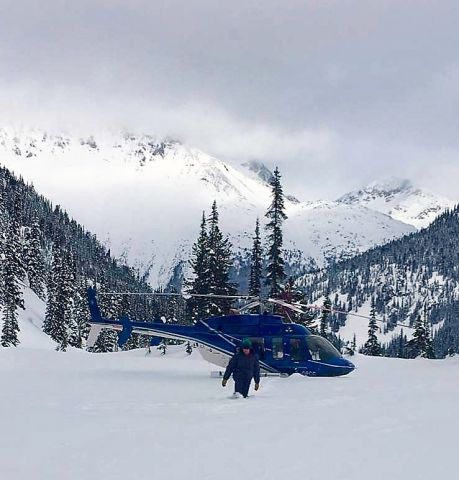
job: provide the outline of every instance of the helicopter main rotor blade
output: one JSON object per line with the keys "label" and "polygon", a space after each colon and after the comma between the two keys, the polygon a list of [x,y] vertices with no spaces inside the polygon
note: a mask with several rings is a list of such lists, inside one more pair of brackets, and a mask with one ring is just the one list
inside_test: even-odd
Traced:
{"label": "helicopter main rotor blade", "polygon": [[259,297],[247,295],[230,295],[208,294],[200,294],[178,293],[174,292],[169,293],[165,292],[101,292],[96,295],[101,296],[121,296],[125,295],[150,296],[161,296],[165,297],[170,296],[175,296],[187,298],[191,297],[204,298],[227,299],[243,299],[245,300],[256,299]]}
{"label": "helicopter main rotor blade", "polygon": [[306,313],[304,310],[297,306],[287,302],[277,299],[269,298],[268,297],[267,302],[271,303],[276,304],[302,314]]}
{"label": "helicopter main rotor blade", "polygon": [[238,310],[240,313],[244,313],[246,311],[261,305],[264,303],[259,300],[252,302],[244,306]]}
{"label": "helicopter main rotor blade", "polygon": [[[364,319],[369,320],[373,319],[377,322],[387,324],[388,322],[382,319],[374,318],[356,313],[339,310],[332,308],[325,308],[325,307],[313,304],[301,304],[297,303],[296,305],[300,305],[305,308],[310,309],[325,311],[332,313],[336,313],[353,316]],[[412,329],[415,328],[398,322],[394,323],[391,322],[392,325],[400,326],[404,328]]]}

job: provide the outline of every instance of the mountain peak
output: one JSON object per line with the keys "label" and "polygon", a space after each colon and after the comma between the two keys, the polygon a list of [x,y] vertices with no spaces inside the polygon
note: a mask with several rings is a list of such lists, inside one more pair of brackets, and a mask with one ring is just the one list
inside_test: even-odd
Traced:
{"label": "mountain peak", "polygon": [[405,223],[415,226],[417,228],[423,228],[430,224],[434,219],[446,209],[454,205],[453,201],[424,189],[415,187],[410,180],[394,177],[388,177],[381,180],[375,181],[369,184],[360,190],[347,193],[338,199],[337,202],[349,205],[361,205],[379,211]]}
{"label": "mountain peak", "polygon": [[379,192],[387,194],[396,194],[405,191],[411,191],[413,188],[412,182],[410,180],[396,177],[387,177],[381,180],[372,182],[363,190],[367,191]]}
{"label": "mountain peak", "polygon": [[393,196],[412,192],[415,190],[410,180],[396,177],[386,177],[386,178],[369,183],[368,185],[357,191],[351,192],[344,195],[337,200],[340,203],[352,204],[366,202],[379,198],[383,198],[389,201]]}
{"label": "mountain peak", "polygon": [[262,180],[264,182],[269,184],[273,178],[273,174],[271,170],[262,162],[258,160],[250,160],[250,161],[240,164],[254,174],[257,178]]}

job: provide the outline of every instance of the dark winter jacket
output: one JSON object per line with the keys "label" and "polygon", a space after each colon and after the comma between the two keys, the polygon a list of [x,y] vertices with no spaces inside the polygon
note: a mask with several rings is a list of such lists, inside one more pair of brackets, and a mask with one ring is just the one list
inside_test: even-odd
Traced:
{"label": "dark winter jacket", "polygon": [[260,369],[258,356],[252,353],[245,355],[242,351],[236,353],[231,359],[227,367],[223,377],[224,380],[228,380],[233,373],[234,382],[249,382],[253,378],[256,384],[260,382]]}

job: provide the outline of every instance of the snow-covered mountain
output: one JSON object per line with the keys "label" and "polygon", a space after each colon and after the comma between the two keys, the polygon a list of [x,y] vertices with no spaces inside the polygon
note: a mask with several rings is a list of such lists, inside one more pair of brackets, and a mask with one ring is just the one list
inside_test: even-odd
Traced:
{"label": "snow-covered mountain", "polygon": [[337,202],[348,205],[361,205],[386,214],[393,218],[414,226],[419,229],[427,226],[440,214],[448,208],[454,207],[455,202],[442,196],[433,193],[425,189],[415,187],[409,180],[396,178],[392,177],[378,182],[371,183],[361,190],[351,192],[339,198]]}
{"label": "snow-covered mountain", "polygon": [[[157,139],[151,136],[105,133],[95,136],[55,135],[40,131],[0,128],[0,162],[35,185],[38,191],[55,203],[61,204],[77,221],[93,232],[110,248],[112,254],[148,273],[151,283],[165,285],[172,277],[181,275],[189,257],[192,244],[196,239],[203,210],[208,213],[213,200],[217,200],[222,230],[228,234],[241,260],[250,248],[256,217],[262,218],[270,202],[269,171],[261,162],[235,167],[196,149],[173,140]],[[413,227],[364,205],[343,202],[301,202],[287,195],[286,202],[285,245],[290,263],[300,269],[314,262],[322,266],[328,258],[349,256],[413,231]]]}

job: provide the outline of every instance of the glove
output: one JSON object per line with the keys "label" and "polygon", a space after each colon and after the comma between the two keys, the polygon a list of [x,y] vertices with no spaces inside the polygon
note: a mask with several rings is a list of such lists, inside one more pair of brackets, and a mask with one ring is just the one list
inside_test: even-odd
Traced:
{"label": "glove", "polygon": [[222,387],[226,387],[227,381],[228,380],[223,379],[222,382]]}
{"label": "glove", "polygon": [[254,390],[255,388],[255,392],[256,391],[259,389],[260,385],[259,383],[255,383]]}

